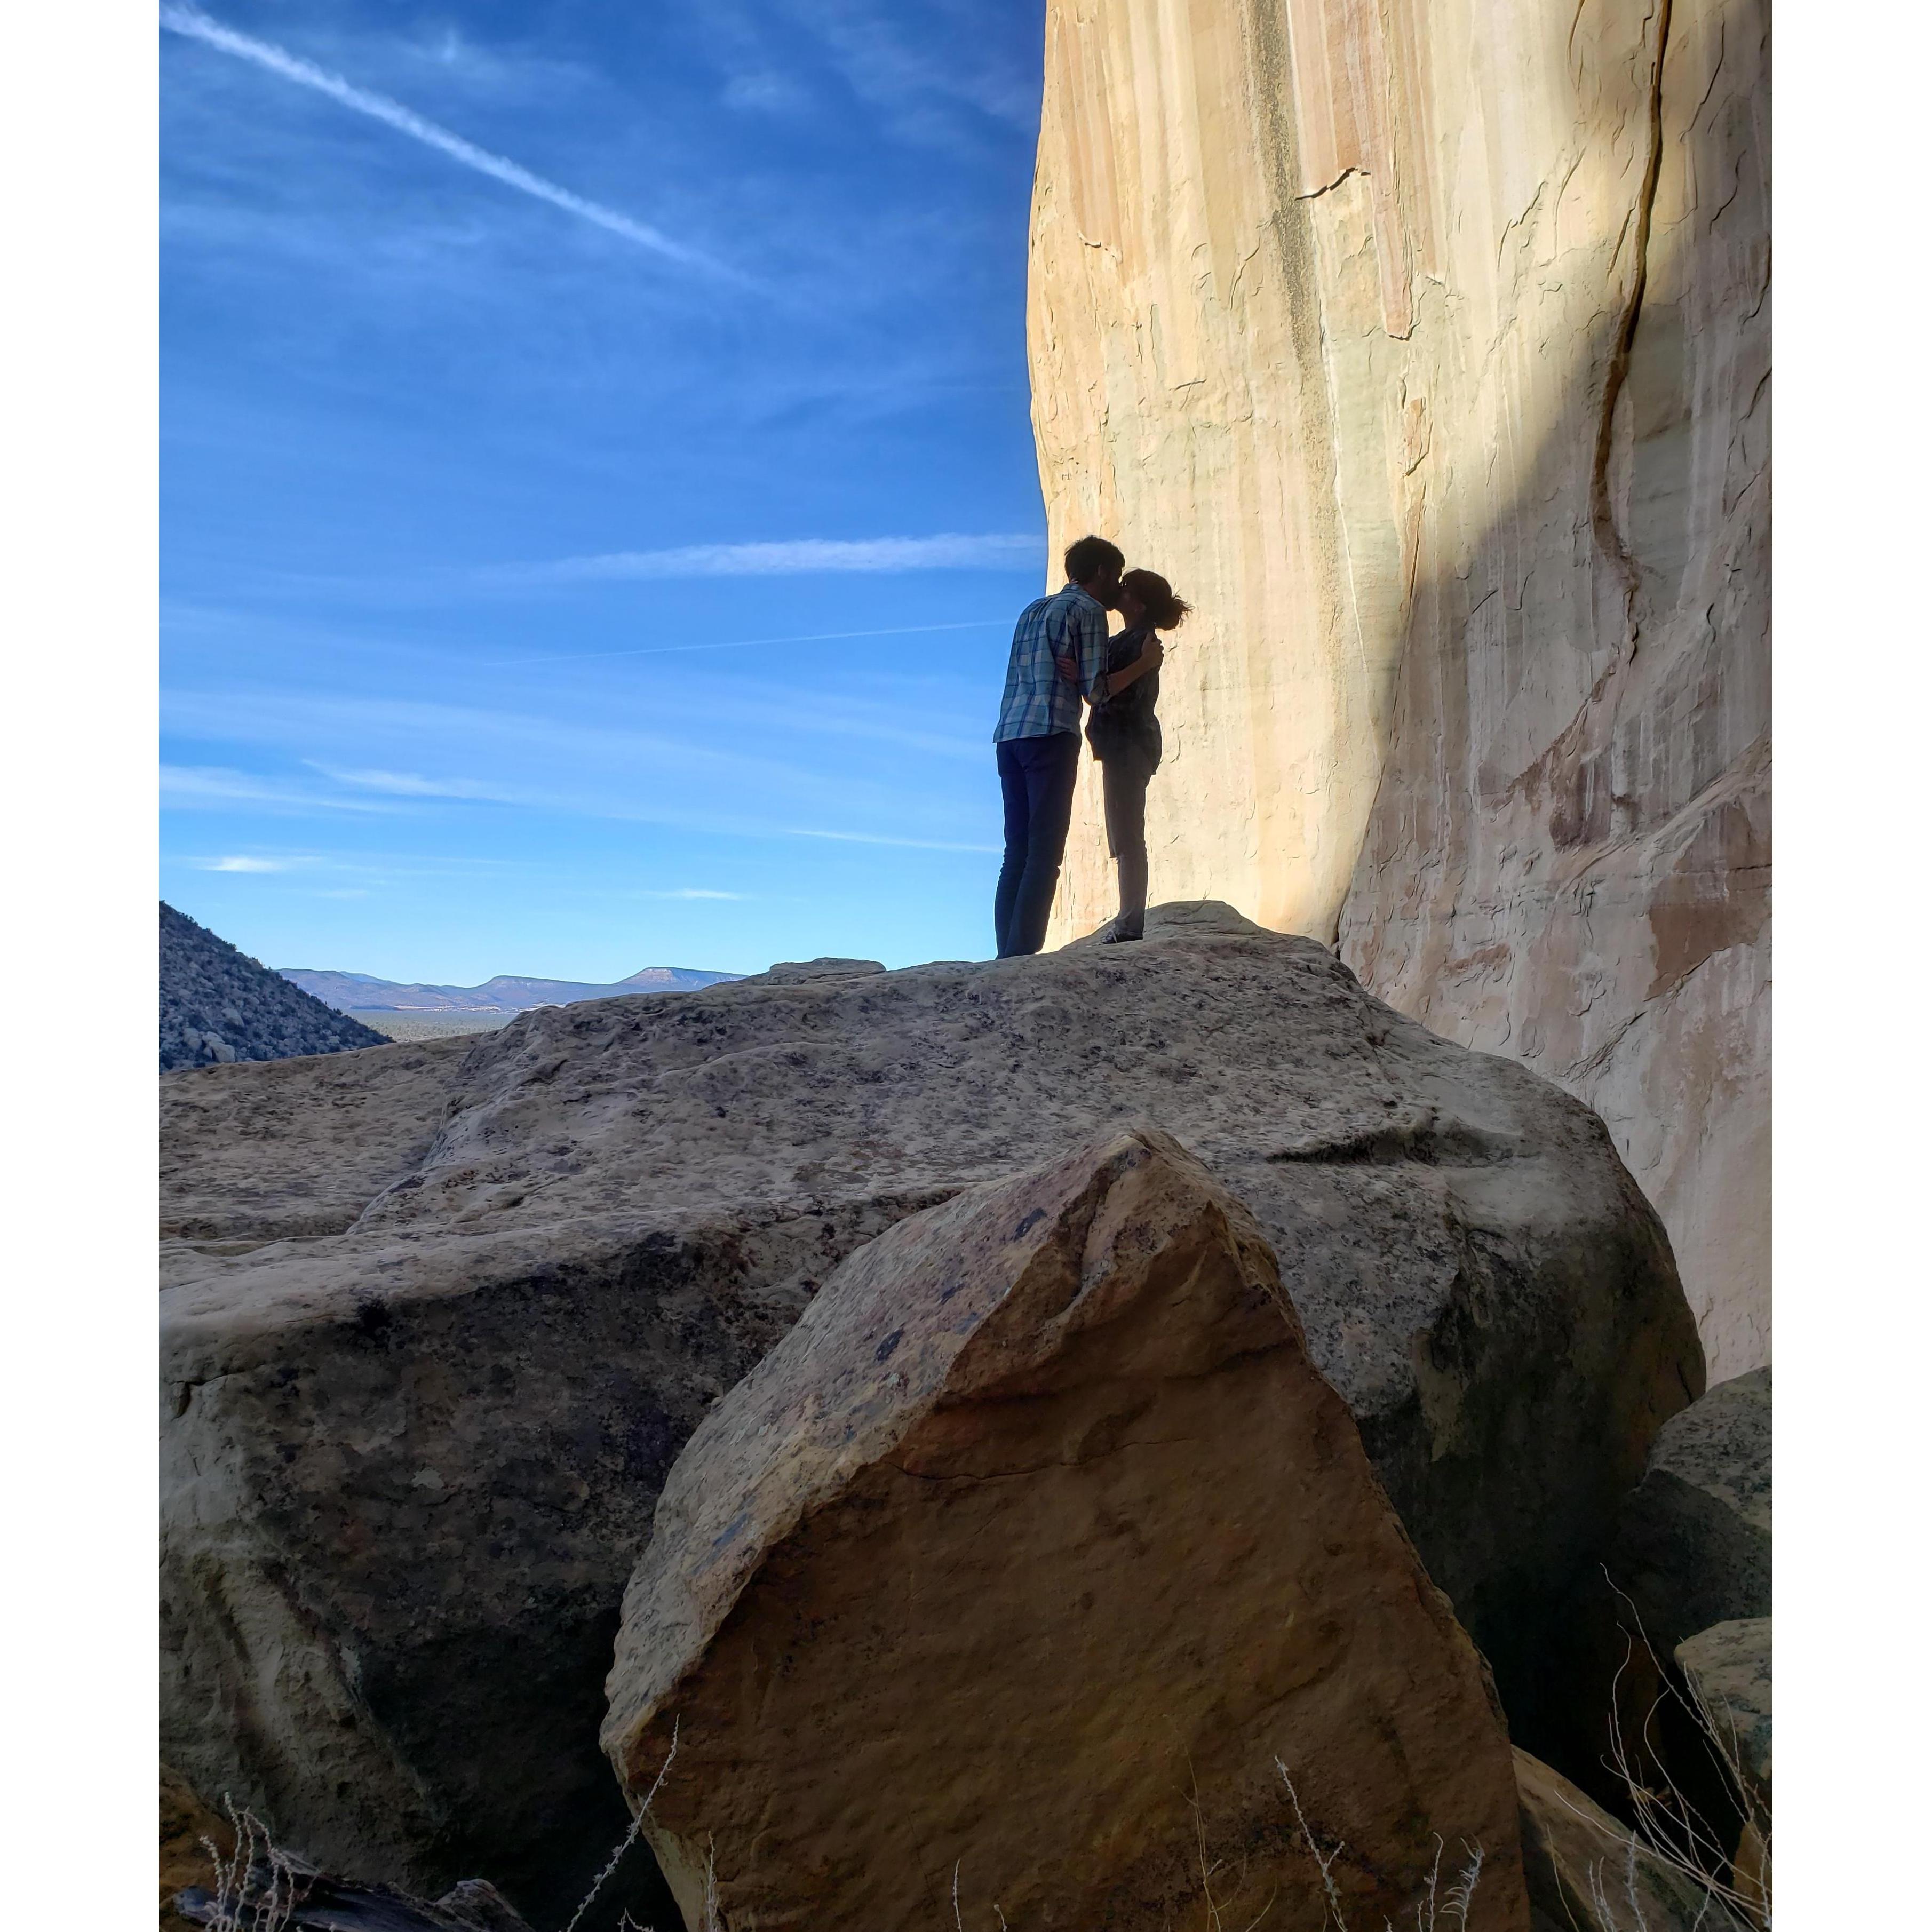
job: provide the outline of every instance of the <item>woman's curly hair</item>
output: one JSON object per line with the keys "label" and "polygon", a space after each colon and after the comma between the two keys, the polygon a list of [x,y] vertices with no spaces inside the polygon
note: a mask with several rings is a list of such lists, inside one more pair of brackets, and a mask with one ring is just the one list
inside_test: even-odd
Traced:
{"label": "woman's curly hair", "polygon": [[1120,589],[1132,594],[1144,607],[1146,622],[1158,630],[1168,631],[1179,626],[1192,607],[1175,595],[1166,579],[1150,570],[1137,568],[1126,572],[1120,580]]}

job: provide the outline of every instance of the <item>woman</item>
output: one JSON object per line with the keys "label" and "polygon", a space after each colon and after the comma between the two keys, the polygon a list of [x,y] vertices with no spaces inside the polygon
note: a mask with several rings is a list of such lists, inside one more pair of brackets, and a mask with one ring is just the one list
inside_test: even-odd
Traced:
{"label": "woman", "polygon": [[1122,576],[1114,603],[1126,628],[1109,641],[1106,668],[1112,686],[1118,674],[1135,666],[1132,680],[1091,710],[1086,735],[1102,769],[1106,824],[1110,854],[1117,865],[1120,912],[1102,937],[1102,944],[1136,941],[1142,938],[1149,875],[1144,824],[1147,788],[1161,758],[1161,734],[1156,712],[1162,646],[1156,633],[1176,628],[1191,608],[1175,596],[1166,580],[1150,570],[1135,569]]}

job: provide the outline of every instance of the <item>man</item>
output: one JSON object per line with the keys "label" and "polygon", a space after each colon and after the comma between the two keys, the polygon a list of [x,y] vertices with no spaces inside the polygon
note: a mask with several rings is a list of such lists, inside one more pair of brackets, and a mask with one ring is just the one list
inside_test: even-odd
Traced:
{"label": "man", "polygon": [[[1106,670],[1107,611],[1112,605],[1125,560],[1121,550],[1104,539],[1090,535],[1076,542],[1065,551],[1066,586],[1027,607],[1016,626],[994,740],[1004,803],[1005,850],[994,905],[998,956],[1037,953],[1043,944],[1067,837],[1079,754],[1082,700],[1098,704],[1110,694]],[[1114,677],[1118,686],[1152,667],[1138,664]]]}

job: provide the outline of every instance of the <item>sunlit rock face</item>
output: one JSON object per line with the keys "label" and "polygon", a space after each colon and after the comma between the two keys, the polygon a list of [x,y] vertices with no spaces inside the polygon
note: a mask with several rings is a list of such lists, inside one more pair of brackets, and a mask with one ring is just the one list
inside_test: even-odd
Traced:
{"label": "sunlit rock face", "polygon": [[[1332,938],[1374,991],[1462,1042],[1523,1058],[1600,1111],[1670,1228],[1716,1378],[1768,1360],[1768,27],[1761,0],[1051,0],[1028,308],[1035,424],[1053,545],[1098,529],[1198,605],[1162,672],[1168,757],[1149,796],[1154,896],[1228,899],[1264,924]],[[1054,937],[1090,928],[1113,905],[1095,770],[1084,770]]]}

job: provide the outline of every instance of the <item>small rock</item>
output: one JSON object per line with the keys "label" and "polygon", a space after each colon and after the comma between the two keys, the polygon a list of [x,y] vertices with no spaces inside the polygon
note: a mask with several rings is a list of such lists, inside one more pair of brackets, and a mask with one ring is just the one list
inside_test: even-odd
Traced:
{"label": "small rock", "polygon": [[465,1880],[432,1903],[386,1886],[362,1885],[315,1871],[296,1860],[292,1870],[280,1877],[266,1864],[250,1870],[242,1915],[224,1914],[218,1898],[202,1887],[185,1890],[176,1898],[176,1910],[189,1924],[214,1928],[238,1924],[288,1932],[533,1932],[528,1923],[487,1881]]}
{"label": "small rock", "polygon": [[737,982],[741,984],[793,985],[866,976],[881,974],[886,970],[880,962],[824,956],[810,962],[776,963],[763,974]]}

